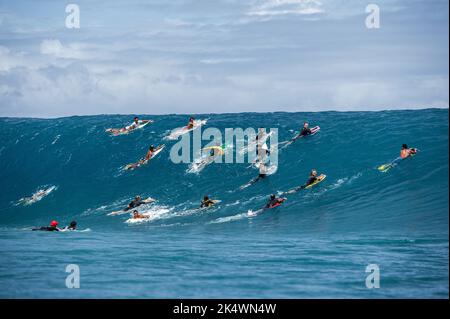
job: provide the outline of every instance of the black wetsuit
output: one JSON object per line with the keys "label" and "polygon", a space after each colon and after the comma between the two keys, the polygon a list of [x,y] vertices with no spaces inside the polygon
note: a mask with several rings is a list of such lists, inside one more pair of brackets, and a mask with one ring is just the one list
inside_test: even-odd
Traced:
{"label": "black wetsuit", "polygon": [[214,201],[213,201],[209,199],[205,201],[202,201],[201,205],[200,206],[201,208],[208,207],[212,206],[214,203]]}
{"label": "black wetsuit", "polygon": [[309,178],[305,185],[301,186],[302,189],[310,185],[316,181],[317,181],[317,177],[313,176]]}
{"label": "black wetsuit", "polygon": [[304,127],[300,133],[299,135],[302,136],[311,135],[312,133],[310,128],[306,128]]}
{"label": "black wetsuit", "polygon": [[138,200],[134,200],[130,202],[128,206],[124,211],[128,211],[129,210],[137,207],[145,203],[141,200],[137,201]]}
{"label": "black wetsuit", "polygon": [[272,200],[273,199],[271,199],[266,206],[266,208],[270,208],[277,204],[279,204],[281,202],[280,198],[276,198]]}
{"label": "black wetsuit", "polygon": [[43,226],[39,228],[34,228],[31,230],[36,231],[58,231],[60,230],[56,227],[50,226]]}

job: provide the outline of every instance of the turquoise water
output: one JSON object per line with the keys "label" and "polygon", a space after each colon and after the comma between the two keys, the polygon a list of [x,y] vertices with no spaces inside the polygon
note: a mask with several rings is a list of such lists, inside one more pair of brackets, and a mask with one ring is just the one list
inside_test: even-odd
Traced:
{"label": "turquoise water", "polygon": [[[305,119],[322,128],[317,135],[296,142],[279,153],[279,170],[273,175],[243,190],[237,190],[258,173],[246,164],[211,164],[198,174],[186,174],[187,164],[173,164],[169,159],[170,146],[176,142],[164,141],[168,147],[147,165],[129,173],[119,169],[142,156],[149,144],[160,144],[167,132],[186,123],[186,115],[140,116],[156,120],[153,124],[126,136],[110,137],[103,130],[129,123],[131,116],[99,116],[52,119],[0,119],[0,184],[0,298],[105,298],[122,297],[145,298],[392,298],[411,297],[448,298],[448,177],[448,109],[411,111],[230,114],[197,116],[210,119],[205,127],[277,127],[280,141],[291,137]],[[312,167],[328,175],[326,180],[312,189],[290,195],[284,205],[251,218],[246,215],[247,210],[263,207],[269,194],[288,190],[303,183]],[[109,212],[120,209],[137,194],[154,197],[158,201],[146,208],[156,217],[145,223],[131,225],[126,223],[129,215],[107,216]],[[402,142],[420,149],[419,155],[401,162],[385,174],[375,168],[397,157]],[[76,219],[82,232],[58,233],[29,231],[31,227],[45,225],[56,218],[62,226]],[[15,205],[18,199],[29,196],[45,185],[56,185],[57,189],[37,203],[29,206]],[[80,289],[68,289],[65,285],[67,264],[80,265]],[[377,264],[380,269],[380,289],[368,289],[365,284],[367,264]],[[195,209],[204,193],[223,201],[216,207],[201,211]]]}

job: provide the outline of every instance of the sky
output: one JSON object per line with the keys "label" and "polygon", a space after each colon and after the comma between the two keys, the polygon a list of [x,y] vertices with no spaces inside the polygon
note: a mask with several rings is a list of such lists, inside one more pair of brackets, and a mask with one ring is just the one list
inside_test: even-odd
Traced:
{"label": "sky", "polygon": [[[91,0],[87,1],[31,0],[0,0],[0,117],[52,117],[99,114],[191,114],[208,113],[336,110],[341,111],[368,111],[390,109],[449,108],[449,0],[148,0]],[[65,22],[67,15],[65,8],[70,3],[77,4],[80,10],[80,28],[67,28]],[[380,8],[380,28],[366,27],[366,6],[372,3]]]}

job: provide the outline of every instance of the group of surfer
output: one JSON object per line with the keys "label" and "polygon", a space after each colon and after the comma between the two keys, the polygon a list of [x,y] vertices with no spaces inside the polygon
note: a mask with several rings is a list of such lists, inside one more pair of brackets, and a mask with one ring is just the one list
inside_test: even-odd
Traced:
{"label": "group of surfer", "polygon": [[[122,212],[126,212],[132,210],[132,219],[142,219],[149,218],[149,216],[139,213],[136,208],[144,204],[148,204],[156,201],[151,198],[143,200],[139,195],[134,198]],[[305,189],[319,182],[326,177],[322,173],[320,176],[314,168],[310,173],[309,177],[305,184],[297,187],[285,193],[292,193],[302,189]],[[61,229],[57,227],[59,222],[53,220],[49,226],[44,226],[37,228],[31,230],[50,231],[56,231],[75,230],[77,226],[77,222],[73,221],[67,226]],[[120,129],[110,129],[106,130],[115,134],[121,132],[129,132],[137,128],[141,125],[153,121],[149,120],[141,120],[137,117],[135,117],[132,124]],[[310,135],[314,133],[309,127],[309,122],[304,122],[303,126],[299,133],[286,143],[291,143],[300,138]],[[151,145],[144,157],[134,164],[128,164],[132,167],[138,166],[150,160],[158,149]],[[417,148],[410,148],[403,143],[398,160],[407,158],[417,153]],[[264,208],[273,208],[284,202],[286,198],[277,196],[272,194]],[[260,146],[265,142],[260,140],[263,133],[261,129],[255,140],[258,145],[256,151],[257,155],[261,153],[261,149],[265,149],[265,155],[271,154],[269,150]],[[219,202],[218,200],[212,200],[206,194],[200,204],[200,208],[208,208]],[[265,169],[265,165],[261,159],[259,176],[248,184],[252,184],[267,176]],[[215,147],[210,148],[209,158],[214,158],[219,155],[224,154],[219,151],[223,150],[219,144]],[[190,116],[186,129],[193,129],[195,124],[195,119]],[[318,131],[319,127],[315,127],[315,131]],[[118,212],[113,212],[113,214]]]}

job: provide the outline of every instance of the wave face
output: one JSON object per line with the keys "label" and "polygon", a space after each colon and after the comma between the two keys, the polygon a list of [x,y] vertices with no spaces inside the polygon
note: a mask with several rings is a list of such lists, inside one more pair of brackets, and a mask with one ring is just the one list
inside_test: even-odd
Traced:
{"label": "wave face", "polygon": [[[286,298],[349,297],[375,298],[417,297],[448,298],[448,144],[448,110],[427,109],[415,111],[230,114],[195,116],[209,119],[205,127],[279,128],[279,141],[289,140],[305,120],[322,128],[315,136],[297,141],[279,153],[279,168],[275,174],[243,190],[238,189],[258,173],[247,164],[210,164],[197,174],[187,174],[188,164],[173,164],[169,158],[170,147],[176,142],[162,140],[172,129],[185,125],[187,116],[139,116],[154,119],[154,123],[129,135],[112,137],[105,133],[106,128],[128,124],[131,116],[97,116],[54,119],[0,119],[0,255],[0,297],[107,297],[184,297]],[[284,205],[250,218],[246,211],[262,208],[270,194],[285,191],[304,183],[312,167],[327,175],[325,181],[313,188],[290,195]],[[158,200],[142,209],[151,217],[143,223],[127,223],[128,215],[106,216],[109,212],[121,209],[137,194]],[[124,173],[121,167],[142,157],[149,144],[166,143],[166,148],[147,165]],[[30,232],[29,228],[48,224],[54,218],[63,226],[75,218],[83,232],[64,233]],[[416,156],[403,161],[384,174],[375,168],[396,158],[403,143],[421,150]],[[65,289],[65,264],[77,263],[81,270],[81,289]],[[381,289],[366,289],[367,264],[379,264]],[[41,188],[54,185],[58,188],[32,205],[17,205],[18,199],[30,196]],[[204,194],[222,200],[217,206],[207,210],[195,210]]]}

